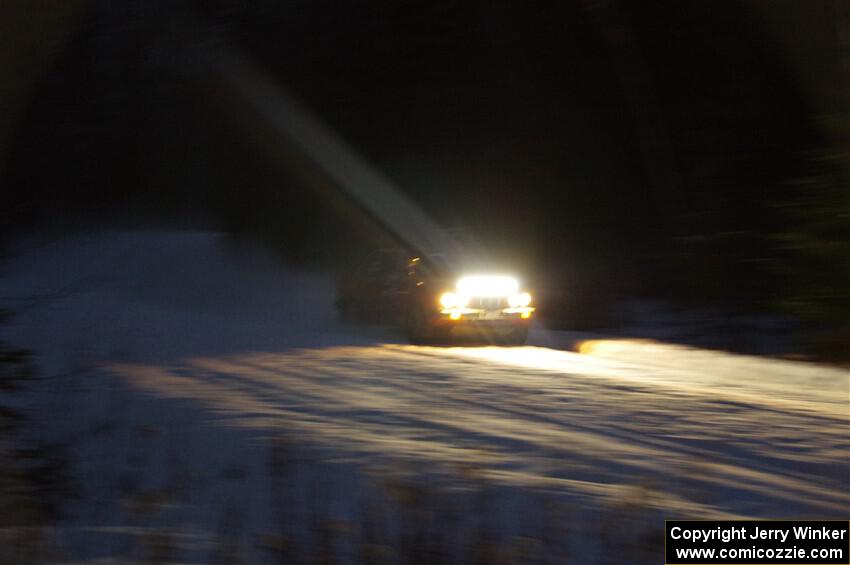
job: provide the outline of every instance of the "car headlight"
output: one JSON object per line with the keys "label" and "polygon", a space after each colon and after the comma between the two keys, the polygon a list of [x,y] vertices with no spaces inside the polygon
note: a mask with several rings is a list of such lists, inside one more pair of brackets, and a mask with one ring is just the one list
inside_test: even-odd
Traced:
{"label": "car headlight", "polygon": [[469,301],[468,297],[463,295],[450,292],[446,292],[440,296],[440,303],[445,308],[461,308],[467,305]]}
{"label": "car headlight", "polygon": [[531,302],[531,295],[525,291],[521,293],[512,295],[508,298],[509,306],[513,308],[520,307],[527,307]]}

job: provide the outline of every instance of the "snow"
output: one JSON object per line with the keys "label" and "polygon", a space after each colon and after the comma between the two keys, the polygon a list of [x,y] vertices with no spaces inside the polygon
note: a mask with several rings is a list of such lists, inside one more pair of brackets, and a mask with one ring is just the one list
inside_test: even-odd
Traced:
{"label": "snow", "polygon": [[17,310],[3,339],[36,350],[44,378],[29,392],[40,440],[68,447],[76,489],[64,504],[64,518],[49,531],[57,561],[144,560],[157,550],[176,563],[236,559],[246,562],[314,560],[323,551],[338,562],[409,562],[415,554],[443,555],[445,562],[467,562],[472,554],[541,562],[594,561],[627,554],[631,562],[658,562],[663,518],[846,518],[850,510],[850,402],[847,371],[825,366],[736,355],[667,344],[534,329],[528,347],[414,347],[389,329],[345,327],[334,319],[332,276],[283,270],[272,255],[219,234],[192,232],[108,232],[20,242],[0,284],[1,305]]}

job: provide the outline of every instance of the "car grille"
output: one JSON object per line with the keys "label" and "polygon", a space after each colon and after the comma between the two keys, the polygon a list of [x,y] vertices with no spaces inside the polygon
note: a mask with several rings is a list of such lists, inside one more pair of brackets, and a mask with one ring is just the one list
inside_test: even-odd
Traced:
{"label": "car grille", "polygon": [[468,307],[476,309],[484,309],[489,310],[502,309],[507,307],[507,299],[504,297],[472,297],[469,302]]}

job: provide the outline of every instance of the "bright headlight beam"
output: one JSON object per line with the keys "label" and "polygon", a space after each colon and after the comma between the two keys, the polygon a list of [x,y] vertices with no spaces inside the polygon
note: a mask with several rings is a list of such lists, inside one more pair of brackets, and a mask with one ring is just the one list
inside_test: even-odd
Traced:
{"label": "bright headlight beam", "polygon": [[519,283],[516,278],[508,276],[500,276],[494,275],[484,276],[478,275],[476,276],[466,276],[458,280],[457,285],[458,293],[463,296],[513,296],[519,291]]}
{"label": "bright headlight beam", "polygon": [[450,292],[446,292],[440,296],[440,304],[445,308],[461,308],[467,305],[469,300],[468,297]]}

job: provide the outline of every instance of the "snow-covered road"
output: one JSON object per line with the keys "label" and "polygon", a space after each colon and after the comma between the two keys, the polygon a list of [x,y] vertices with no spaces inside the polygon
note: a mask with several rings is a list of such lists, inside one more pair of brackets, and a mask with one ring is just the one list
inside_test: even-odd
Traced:
{"label": "snow-covered road", "polygon": [[[752,363],[739,378],[760,382],[753,392],[736,381],[719,384],[710,364],[698,369],[686,350],[665,350],[666,366],[636,364],[545,348],[432,348],[380,343],[373,346],[340,346],[186,359],[167,365],[109,363],[105,370],[142,390],[173,398],[192,399],[217,415],[210,422],[269,431],[291,428],[308,441],[342,450],[370,462],[399,458],[436,467],[473,468],[485,478],[522,485],[536,485],[588,499],[589,503],[615,503],[636,486],[652,489],[652,504],[699,518],[727,514],[742,516],[811,515],[842,515],[850,506],[847,471],[850,437],[841,386],[833,386],[833,398],[823,389],[788,394],[783,381],[772,396],[765,381],[774,375]],[[685,383],[682,373],[694,380]]]}
{"label": "snow-covered road", "polygon": [[[634,549],[640,536],[658,535],[664,518],[756,517],[847,518],[850,513],[850,397],[846,370],[796,362],[764,359],[649,342],[604,339],[534,330],[528,347],[414,347],[391,332],[373,328],[365,332],[336,324],[328,307],[334,289],[322,276],[285,274],[270,258],[207,233],[111,233],[30,246],[9,264],[1,287],[6,306],[20,309],[5,339],[37,350],[47,379],[32,392],[50,440],[71,445],[74,473],[82,493],[67,504],[67,532],[57,536],[70,553],[87,557],[138,552],[130,542],[92,543],[92,531],[124,532],[167,526],[200,555],[222,545],[222,507],[240,517],[234,544],[253,561],[263,538],[280,526],[282,508],[310,508],[310,502],[280,502],[279,451],[292,461],[310,460],[300,478],[287,477],[295,491],[325,492],[324,512],[344,524],[349,541],[334,546],[351,560],[365,520],[353,501],[364,489],[362,477],[403,477],[442,492],[468,492],[472,483],[493,493],[493,502],[467,511],[509,516],[495,529],[517,538],[544,537],[532,499],[541,498],[570,516],[563,527],[574,532],[596,530],[597,542],[573,540],[573,551],[597,554],[601,545],[623,543]],[[632,527],[608,539],[597,529],[613,520],[632,520]],[[154,496],[153,510],[138,511],[139,496]],[[657,561],[652,544],[645,560]]]}

